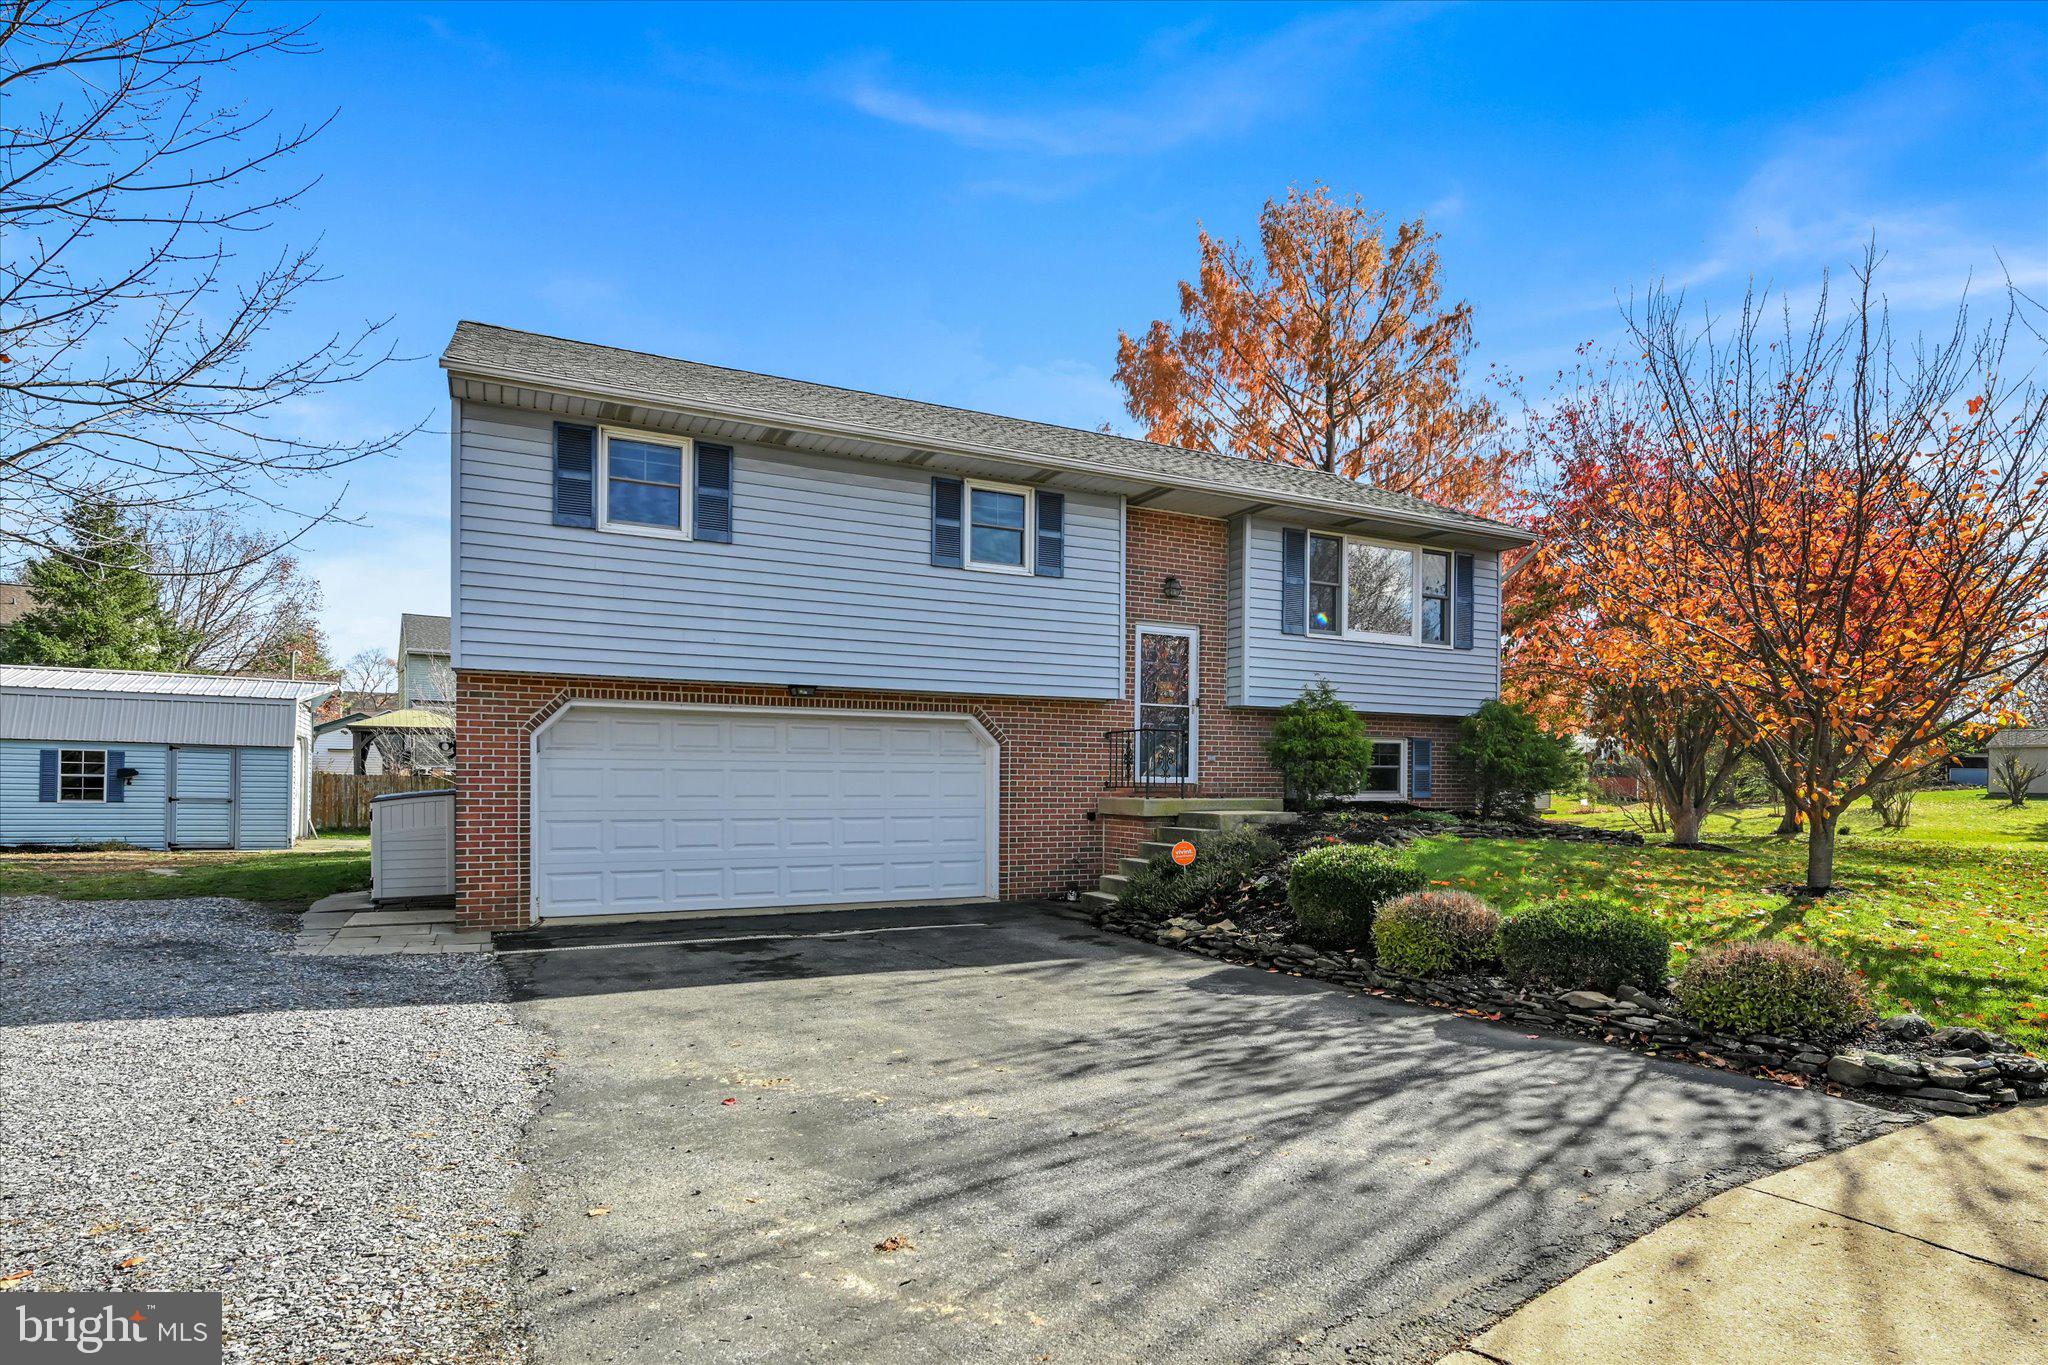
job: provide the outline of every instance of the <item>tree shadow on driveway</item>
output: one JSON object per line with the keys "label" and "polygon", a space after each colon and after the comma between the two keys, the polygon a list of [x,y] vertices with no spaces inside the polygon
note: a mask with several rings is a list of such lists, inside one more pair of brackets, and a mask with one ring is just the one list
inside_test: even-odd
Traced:
{"label": "tree shadow on driveway", "polygon": [[807,916],[521,936],[501,944],[516,991],[559,1048],[553,1102],[531,1134],[541,1223],[527,1245],[525,1302],[543,1358],[1084,1360],[1429,1359],[1567,1274],[1719,1189],[1887,1129],[1892,1120],[1862,1106],[1585,1043],[1549,1038],[1139,944],[1039,907],[981,907]]}

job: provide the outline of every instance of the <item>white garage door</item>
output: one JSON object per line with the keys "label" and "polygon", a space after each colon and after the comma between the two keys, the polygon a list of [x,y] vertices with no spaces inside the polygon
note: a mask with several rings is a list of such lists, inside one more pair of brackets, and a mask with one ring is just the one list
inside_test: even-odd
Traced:
{"label": "white garage door", "polygon": [[541,916],[978,898],[991,895],[994,751],[966,721],[776,714],[772,712],[573,708],[540,734],[536,762],[536,885]]}

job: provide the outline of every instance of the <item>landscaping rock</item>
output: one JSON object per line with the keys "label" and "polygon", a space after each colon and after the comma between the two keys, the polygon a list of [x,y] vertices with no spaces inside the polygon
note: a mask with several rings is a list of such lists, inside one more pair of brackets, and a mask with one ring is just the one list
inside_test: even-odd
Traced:
{"label": "landscaping rock", "polygon": [[1614,999],[1602,993],[1589,990],[1573,990],[1557,997],[1559,1003],[1569,1009],[1582,1011],[1612,1008],[1616,1003]]}
{"label": "landscaping rock", "polygon": [[1933,1031],[1926,1037],[1930,1045],[1941,1049],[1974,1053],[2011,1052],[2016,1050],[2012,1044],[2000,1035],[1984,1030],[1970,1027],[1952,1026]]}
{"label": "landscaping rock", "polygon": [[1916,1042],[1928,1037],[1936,1031],[1931,1023],[1916,1013],[1904,1013],[1887,1018],[1878,1023],[1873,1030],[1873,1036],[1884,1042],[1894,1044]]}

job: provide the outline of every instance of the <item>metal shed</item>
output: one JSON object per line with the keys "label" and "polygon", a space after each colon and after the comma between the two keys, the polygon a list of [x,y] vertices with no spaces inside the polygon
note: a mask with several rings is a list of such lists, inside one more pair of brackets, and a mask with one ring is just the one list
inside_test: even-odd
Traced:
{"label": "metal shed", "polygon": [[124,843],[147,848],[286,848],[310,831],[311,702],[333,691],[331,684],[276,679],[30,666],[0,666],[0,846]]}

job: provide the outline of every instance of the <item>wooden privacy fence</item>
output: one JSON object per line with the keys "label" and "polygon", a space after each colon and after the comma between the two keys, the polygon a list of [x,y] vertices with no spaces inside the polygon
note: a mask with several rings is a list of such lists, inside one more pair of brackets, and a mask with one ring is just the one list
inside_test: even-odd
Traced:
{"label": "wooden privacy fence", "polygon": [[315,829],[321,832],[369,828],[372,797],[388,793],[451,789],[454,785],[453,774],[391,774],[359,775],[315,771],[312,775],[312,818]]}

